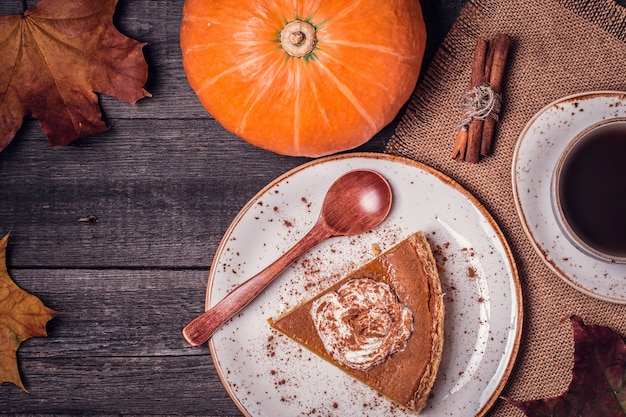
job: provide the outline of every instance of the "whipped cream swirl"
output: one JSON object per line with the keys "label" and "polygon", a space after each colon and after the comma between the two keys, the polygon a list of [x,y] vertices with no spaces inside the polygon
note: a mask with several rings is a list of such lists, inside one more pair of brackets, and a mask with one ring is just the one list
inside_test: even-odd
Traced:
{"label": "whipped cream swirl", "polygon": [[413,329],[413,317],[410,310],[399,301],[394,291],[387,284],[367,278],[355,278],[346,282],[335,292],[329,292],[314,301],[310,313],[318,333],[328,353],[337,361],[350,368],[365,371],[382,362],[392,354],[404,349]]}

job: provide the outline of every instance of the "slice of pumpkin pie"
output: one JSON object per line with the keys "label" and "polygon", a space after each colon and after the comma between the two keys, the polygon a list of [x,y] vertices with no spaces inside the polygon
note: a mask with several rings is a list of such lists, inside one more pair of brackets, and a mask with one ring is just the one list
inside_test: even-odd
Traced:
{"label": "slice of pumpkin pie", "polygon": [[392,401],[416,412],[423,410],[435,380],[442,353],[444,312],[443,297],[437,267],[427,240],[422,232],[417,232],[366,264],[351,272],[337,283],[276,320],[269,320],[273,327],[380,393]]}

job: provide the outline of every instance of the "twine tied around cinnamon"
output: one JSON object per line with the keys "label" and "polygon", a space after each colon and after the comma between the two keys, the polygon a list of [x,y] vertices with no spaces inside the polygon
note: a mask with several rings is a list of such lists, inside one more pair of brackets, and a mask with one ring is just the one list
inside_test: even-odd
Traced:
{"label": "twine tied around cinnamon", "polygon": [[492,117],[497,123],[499,120],[499,114],[501,107],[502,95],[496,92],[488,85],[478,85],[468,90],[464,93],[461,107],[463,111],[463,119],[460,124],[459,129],[463,129],[467,130],[472,120],[475,119],[485,120]]}

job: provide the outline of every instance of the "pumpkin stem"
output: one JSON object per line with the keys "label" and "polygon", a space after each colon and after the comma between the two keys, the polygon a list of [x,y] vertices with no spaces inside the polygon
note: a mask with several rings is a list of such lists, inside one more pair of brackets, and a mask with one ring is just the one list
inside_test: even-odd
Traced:
{"label": "pumpkin stem", "polygon": [[312,52],[315,47],[317,41],[316,34],[316,30],[314,26],[307,22],[299,20],[294,20],[286,25],[280,33],[280,39],[283,49],[290,55],[294,57],[302,57],[307,55]]}

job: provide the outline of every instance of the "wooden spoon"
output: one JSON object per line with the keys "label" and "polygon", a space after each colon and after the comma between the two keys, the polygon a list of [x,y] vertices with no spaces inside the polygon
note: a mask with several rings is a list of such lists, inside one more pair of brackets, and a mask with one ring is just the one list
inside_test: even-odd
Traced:
{"label": "wooden spoon", "polygon": [[331,185],[324,199],[320,215],[316,223],[308,233],[287,252],[259,273],[237,287],[217,304],[187,324],[182,331],[183,337],[193,346],[201,345],[208,340],[217,329],[249,303],[281,272],[299,257],[329,237],[355,235],[368,231],[381,223],[390,211],[392,199],[391,189],[387,181],[378,173],[368,170],[355,170],[344,174]]}

